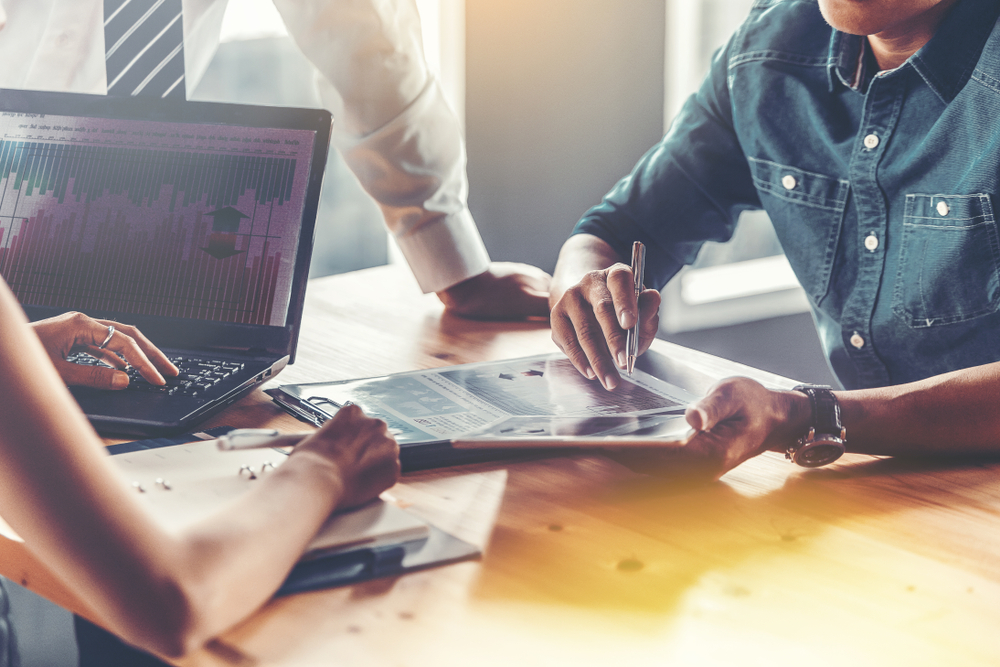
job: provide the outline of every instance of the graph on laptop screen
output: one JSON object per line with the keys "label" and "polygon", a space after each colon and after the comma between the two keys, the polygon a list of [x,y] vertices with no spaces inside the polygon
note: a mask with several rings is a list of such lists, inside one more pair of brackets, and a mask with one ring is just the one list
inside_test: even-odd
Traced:
{"label": "graph on laptop screen", "polygon": [[43,115],[3,112],[0,116],[0,273],[24,305],[280,326],[285,324],[314,140],[313,131]]}

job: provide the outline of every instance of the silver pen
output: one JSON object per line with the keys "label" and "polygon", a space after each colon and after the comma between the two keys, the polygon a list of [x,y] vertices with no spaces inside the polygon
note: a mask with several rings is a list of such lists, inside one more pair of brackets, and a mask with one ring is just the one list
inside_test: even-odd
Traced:
{"label": "silver pen", "polygon": [[629,329],[626,336],[627,358],[626,370],[629,376],[633,374],[639,346],[639,327],[641,315],[638,304],[638,298],[643,288],[645,260],[645,248],[642,242],[634,241],[632,249],[631,269],[633,276],[633,286],[636,299],[636,318],[634,326]]}
{"label": "silver pen", "polygon": [[229,451],[251,449],[289,447],[293,446],[313,433],[312,432],[290,433],[283,433],[274,429],[258,429],[249,428],[245,429],[235,429],[217,439],[218,450]]}

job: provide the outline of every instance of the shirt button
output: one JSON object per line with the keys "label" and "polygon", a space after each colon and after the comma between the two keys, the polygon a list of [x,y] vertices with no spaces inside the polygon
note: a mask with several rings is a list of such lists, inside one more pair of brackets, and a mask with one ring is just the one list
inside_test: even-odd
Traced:
{"label": "shirt button", "polygon": [[856,332],[851,336],[850,341],[851,345],[857,349],[863,348],[865,344],[865,340]]}
{"label": "shirt button", "polygon": [[878,136],[874,133],[866,136],[863,141],[865,147],[870,150],[876,148],[879,144],[880,141]]}
{"label": "shirt button", "polygon": [[788,174],[782,177],[781,183],[786,190],[791,190],[795,188],[797,184],[796,178],[792,174]]}
{"label": "shirt button", "polygon": [[875,251],[879,245],[879,241],[877,236],[873,233],[867,236],[864,241],[864,245],[867,250],[871,251]]}
{"label": "shirt button", "polygon": [[943,217],[948,216],[950,209],[946,202],[940,201],[936,206],[937,213]]}

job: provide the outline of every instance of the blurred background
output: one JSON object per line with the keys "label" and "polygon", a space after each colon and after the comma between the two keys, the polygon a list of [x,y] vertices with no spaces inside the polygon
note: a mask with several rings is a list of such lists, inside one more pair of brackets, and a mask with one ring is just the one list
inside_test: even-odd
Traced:
{"label": "blurred background", "polygon": [[[491,256],[496,260],[523,261],[552,272],[558,250],[579,217],[632,168],[639,157],[660,139],[684,100],[699,86],[714,52],[746,17],[752,0],[417,0],[422,19],[426,55],[463,127],[467,139],[470,206]],[[802,380],[835,383],[820,350],[805,298],[783,256],[765,213],[744,214],[731,243],[707,243],[696,264],[684,270],[664,290],[661,337]],[[271,0],[230,0],[223,28],[223,42],[206,76],[193,95],[194,99],[305,106],[319,105],[313,69],[288,35]],[[400,261],[384,230],[377,206],[368,198],[336,152],[330,158],[312,267],[314,277]]]}

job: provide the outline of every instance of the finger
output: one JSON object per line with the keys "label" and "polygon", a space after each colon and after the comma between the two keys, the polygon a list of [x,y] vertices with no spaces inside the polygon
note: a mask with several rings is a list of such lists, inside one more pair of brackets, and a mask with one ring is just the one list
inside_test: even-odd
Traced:
{"label": "finger", "polygon": [[580,346],[576,338],[575,330],[569,318],[563,316],[553,317],[551,324],[553,341],[567,357],[578,371],[589,380],[595,379],[596,375],[590,366],[586,354]]}
{"label": "finger", "polygon": [[91,356],[119,370],[125,370],[127,366],[126,362],[116,354],[105,349],[101,349],[90,345],[82,346],[82,351]]}
{"label": "finger", "polygon": [[685,418],[687,422],[695,431],[700,432],[708,430],[711,426],[708,426],[709,420],[707,413],[699,404],[695,404],[688,407],[685,412]]}
{"label": "finger", "polygon": [[56,362],[57,371],[67,384],[73,386],[84,386],[98,389],[113,390],[125,389],[129,383],[128,375],[122,371],[102,366],[88,366],[60,360]]}
{"label": "finger", "polygon": [[110,341],[108,335],[116,330],[117,323],[94,319],[81,313],[74,313],[67,323],[71,328],[76,343],[82,345],[103,349]]}
{"label": "finger", "polygon": [[574,329],[574,337],[585,354],[589,366],[605,388],[610,391],[618,386],[620,376],[612,353],[614,349],[620,353],[624,348],[623,342],[614,339],[622,337],[622,333],[615,320],[614,308],[610,298],[602,298],[592,305],[586,301],[572,304],[570,311],[570,320]]}
{"label": "finger", "polygon": [[722,419],[725,411],[723,407],[725,400],[717,389],[713,389],[707,396],[687,408],[685,415],[688,424],[697,431],[702,432],[709,431],[717,425]]}
{"label": "finger", "polygon": [[634,287],[634,278],[630,267],[623,264],[615,264],[607,270],[607,286],[615,306],[615,318],[618,325],[622,330],[626,330],[635,325],[637,314],[637,304]]}
{"label": "finger", "polygon": [[326,423],[321,430],[324,431],[330,430],[335,427],[329,426],[330,422],[338,423],[345,425],[367,418],[362,408],[354,403],[347,403],[338,409],[333,418]]}
{"label": "finger", "polygon": [[[173,377],[179,375],[179,370],[158,347],[157,347],[137,328],[133,326],[107,322],[106,324],[116,326],[117,330],[124,333],[134,341],[145,357],[160,374]],[[102,324],[106,322],[99,320]]]}
{"label": "finger", "polygon": [[648,289],[641,292],[638,302],[641,321],[639,327],[640,336],[639,347],[639,355],[646,351],[656,337],[659,329],[659,310],[661,302],[661,296],[658,290]]}
{"label": "finger", "polygon": [[580,346],[576,338],[576,331],[571,319],[566,312],[566,305],[572,297],[568,291],[561,300],[555,305],[550,316],[551,337],[553,341],[567,357],[578,371],[589,380],[593,380],[596,376],[589,363],[586,354]]}
{"label": "finger", "polygon": [[136,369],[142,377],[152,384],[159,385],[165,385],[165,380],[134,339],[122,330],[116,330],[114,334],[104,349],[117,353]]}
{"label": "finger", "polygon": [[692,455],[695,460],[704,461],[703,469],[716,479],[743,462],[762,452],[766,435],[754,421],[738,414],[733,414],[717,422],[711,429],[697,432],[685,447]]}

